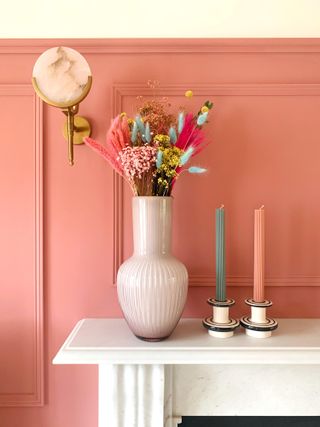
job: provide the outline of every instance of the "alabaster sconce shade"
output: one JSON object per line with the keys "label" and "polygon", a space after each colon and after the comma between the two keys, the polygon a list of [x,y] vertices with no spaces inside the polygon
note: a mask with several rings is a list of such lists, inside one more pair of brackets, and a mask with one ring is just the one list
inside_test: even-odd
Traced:
{"label": "alabaster sconce shade", "polygon": [[40,98],[49,105],[60,108],[67,116],[67,121],[64,127],[64,135],[68,142],[68,156],[70,165],[74,164],[73,145],[82,143],[83,136],[89,136],[91,131],[89,122],[83,117],[76,115],[78,111],[80,102],[86,97],[90,90],[92,82],[91,70],[86,60],[80,53],[73,49],[61,46],[48,49],[42,53],[34,65],[32,79],[33,87]]}

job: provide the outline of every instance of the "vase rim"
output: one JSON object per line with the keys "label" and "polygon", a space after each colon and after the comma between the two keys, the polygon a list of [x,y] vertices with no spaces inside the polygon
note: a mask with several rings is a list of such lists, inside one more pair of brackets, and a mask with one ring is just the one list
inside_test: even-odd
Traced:
{"label": "vase rim", "polygon": [[133,199],[173,199],[173,196],[133,196]]}

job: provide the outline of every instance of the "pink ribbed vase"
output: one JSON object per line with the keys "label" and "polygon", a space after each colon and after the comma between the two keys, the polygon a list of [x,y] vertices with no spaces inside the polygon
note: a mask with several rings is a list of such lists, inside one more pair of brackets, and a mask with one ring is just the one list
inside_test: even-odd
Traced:
{"label": "pink ribbed vase", "polygon": [[126,320],[131,330],[138,338],[150,341],[157,341],[165,339],[172,333],[180,318],[187,298],[188,282],[188,274],[185,266],[171,254],[172,197],[133,197],[133,224],[134,252],[132,257],[127,260],[120,266],[117,277],[117,283],[118,299]]}

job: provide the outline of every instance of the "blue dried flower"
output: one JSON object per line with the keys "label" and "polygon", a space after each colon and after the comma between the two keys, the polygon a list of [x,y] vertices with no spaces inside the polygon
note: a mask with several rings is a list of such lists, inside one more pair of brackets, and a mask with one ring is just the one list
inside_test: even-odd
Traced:
{"label": "blue dried flower", "polygon": [[199,174],[203,173],[207,171],[207,169],[195,166],[191,166],[188,170],[189,173],[194,174]]}
{"label": "blue dried flower", "polygon": [[184,113],[182,112],[180,112],[178,116],[178,131],[179,135],[181,133],[184,126]]}
{"label": "blue dried flower", "polygon": [[200,114],[197,119],[197,124],[198,126],[202,126],[206,121],[207,120],[208,112],[203,112],[205,113]]}
{"label": "blue dried flower", "polygon": [[134,122],[133,125],[131,136],[131,142],[134,143],[136,142],[138,130],[138,127],[136,122]]}
{"label": "blue dried flower", "polygon": [[184,153],[181,157],[180,160],[180,166],[182,166],[186,164],[190,159],[192,155],[194,150],[193,147],[189,147]]}
{"label": "blue dried flower", "polygon": [[147,142],[149,143],[151,142],[151,138],[150,127],[149,123],[147,121],[145,128],[145,135],[144,135]]}
{"label": "blue dried flower", "polygon": [[170,142],[173,144],[175,144],[177,140],[177,136],[176,131],[174,128],[174,127],[171,126],[169,130]]}
{"label": "blue dried flower", "polygon": [[159,150],[158,149],[156,161],[156,166],[158,170],[161,167],[162,163],[163,155],[163,151]]}
{"label": "blue dried flower", "polygon": [[135,119],[138,127],[138,129],[141,134],[145,134],[145,127],[143,122],[140,116],[138,114]]}

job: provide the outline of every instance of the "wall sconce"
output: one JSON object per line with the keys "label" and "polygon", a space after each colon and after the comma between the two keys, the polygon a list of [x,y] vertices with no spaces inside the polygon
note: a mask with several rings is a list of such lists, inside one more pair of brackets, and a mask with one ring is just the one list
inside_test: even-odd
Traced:
{"label": "wall sconce", "polygon": [[74,164],[73,144],[82,144],[83,137],[90,136],[91,129],[88,120],[81,116],[76,115],[79,109],[79,103],[86,97],[90,90],[92,82],[92,77],[90,68],[86,60],[80,53],[73,49],[66,47],[55,47],[47,50],[41,54],[34,65],[32,79],[33,86],[37,94],[43,101],[52,106],[60,108],[67,117],[63,132],[65,138],[68,142],[68,157],[70,166]]}

